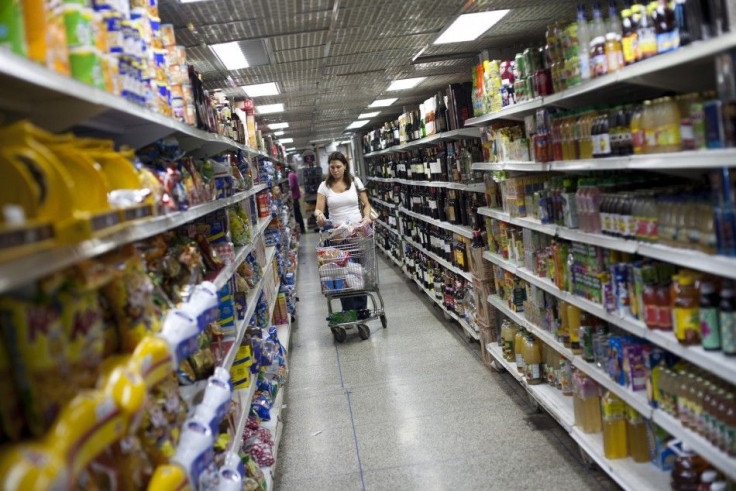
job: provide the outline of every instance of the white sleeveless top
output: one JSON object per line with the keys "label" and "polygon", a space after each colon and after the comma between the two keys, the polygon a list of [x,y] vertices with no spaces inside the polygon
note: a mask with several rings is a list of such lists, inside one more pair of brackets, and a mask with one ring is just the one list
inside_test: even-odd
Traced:
{"label": "white sleeveless top", "polygon": [[320,184],[317,193],[325,196],[329,213],[329,218],[332,222],[334,226],[338,226],[349,221],[355,225],[362,220],[358,199],[358,191],[364,191],[364,186],[358,177],[353,177],[353,183],[350,188],[338,194],[328,187],[324,181]]}

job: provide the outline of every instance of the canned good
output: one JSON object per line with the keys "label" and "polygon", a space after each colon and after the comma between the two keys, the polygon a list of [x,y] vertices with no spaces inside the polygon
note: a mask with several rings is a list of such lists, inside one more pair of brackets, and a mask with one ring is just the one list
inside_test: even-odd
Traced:
{"label": "canned good", "polygon": [[526,66],[523,54],[521,53],[517,53],[514,59],[516,67],[517,77],[522,78],[526,76]]}

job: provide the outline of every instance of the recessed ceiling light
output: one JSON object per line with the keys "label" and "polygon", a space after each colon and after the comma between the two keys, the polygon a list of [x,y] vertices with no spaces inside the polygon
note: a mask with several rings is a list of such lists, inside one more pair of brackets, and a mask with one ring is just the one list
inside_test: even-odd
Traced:
{"label": "recessed ceiling light", "polygon": [[389,86],[386,90],[389,91],[394,91],[410,89],[415,87],[424,80],[427,78],[425,77],[417,77],[411,78],[398,80],[394,80]]}
{"label": "recessed ceiling light", "polygon": [[256,114],[266,114],[273,113],[284,112],[284,103],[278,103],[276,104],[271,104],[265,105],[255,106],[255,110]]}
{"label": "recessed ceiling light", "polygon": [[508,8],[503,10],[498,10],[465,14],[461,15],[436,39],[433,44],[444,44],[462,42],[475,40],[503,18],[509,12]]}
{"label": "recessed ceiling light", "polygon": [[371,103],[368,107],[385,107],[389,106],[395,102],[399,98],[391,98],[387,99],[378,99]]}
{"label": "recessed ceiling light", "polygon": [[287,122],[284,122],[280,123],[267,123],[266,126],[268,126],[271,130],[275,130],[287,128],[289,127],[289,123]]}
{"label": "recessed ceiling light", "polygon": [[369,123],[369,120],[359,120],[352,123],[348,126],[347,125],[347,129],[351,129],[360,128]]}
{"label": "recessed ceiling light", "polygon": [[241,87],[245,92],[247,96],[252,98],[256,97],[277,95],[280,94],[279,88],[275,82],[271,82],[267,83],[249,85],[241,86]]}
{"label": "recessed ceiling light", "polygon": [[361,113],[358,117],[358,119],[368,119],[376,116],[380,114],[380,111],[374,111],[376,112]]}
{"label": "recessed ceiling light", "polygon": [[276,131],[272,134],[275,136],[281,136],[285,134],[285,131],[281,130],[277,131]]}
{"label": "recessed ceiling light", "polygon": [[283,138],[278,140],[278,142],[282,144],[289,143],[293,143],[293,138]]}
{"label": "recessed ceiling light", "polygon": [[235,70],[245,68],[247,68],[249,65],[242,51],[239,46],[238,42],[228,42],[230,43],[214,44],[209,46],[211,49],[228,70]]}

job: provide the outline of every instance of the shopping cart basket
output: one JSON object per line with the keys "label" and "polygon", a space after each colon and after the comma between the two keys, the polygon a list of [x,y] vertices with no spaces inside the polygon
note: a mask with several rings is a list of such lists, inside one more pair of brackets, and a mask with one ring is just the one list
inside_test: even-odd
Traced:
{"label": "shopping cart basket", "polygon": [[[353,229],[342,227],[341,228],[324,230],[320,232],[317,254],[321,288],[327,300],[329,314],[327,321],[336,341],[343,342],[347,336],[346,330],[357,327],[359,335],[363,340],[370,338],[370,330],[366,322],[380,318],[383,328],[387,327],[383,300],[378,287],[379,276],[375,251],[375,236],[369,226]],[[332,300],[364,295],[370,299],[371,308],[361,311],[333,312]]]}

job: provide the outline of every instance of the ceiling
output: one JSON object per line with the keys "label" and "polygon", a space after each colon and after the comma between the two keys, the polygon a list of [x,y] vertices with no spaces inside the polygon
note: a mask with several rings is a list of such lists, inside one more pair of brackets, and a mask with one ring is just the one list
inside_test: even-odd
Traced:
{"label": "ceiling", "polygon": [[[361,132],[399,115],[405,105],[409,109],[450,83],[469,81],[475,56],[486,49],[494,56],[504,56],[530,45],[542,43],[547,25],[557,19],[572,19],[575,12],[575,2],[568,0],[220,0],[208,0],[183,4],[176,0],[160,0],[160,15],[163,23],[175,24],[177,44],[186,45],[188,61],[201,73],[207,89],[223,89],[228,96],[238,100],[246,97],[240,85],[277,82],[281,95],[255,98],[256,105],[285,103],[285,112],[257,117],[260,125],[286,121],[290,125],[283,136],[293,138],[296,149],[310,148],[314,142],[342,139],[346,128],[362,112],[382,110]],[[431,45],[442,31],[460,14],[507,8],[512,11],[476,41],[455,44]],[[218,43],[238,41],[246,54],[253,40],[262,40],[270,63],[229,72],[207,46]],[[428,77],[420,85],[407,91],[385,92],[391,80],[420,76]],[[372,101],[382,97],[399,97],[390,108],[366,109]]]}

